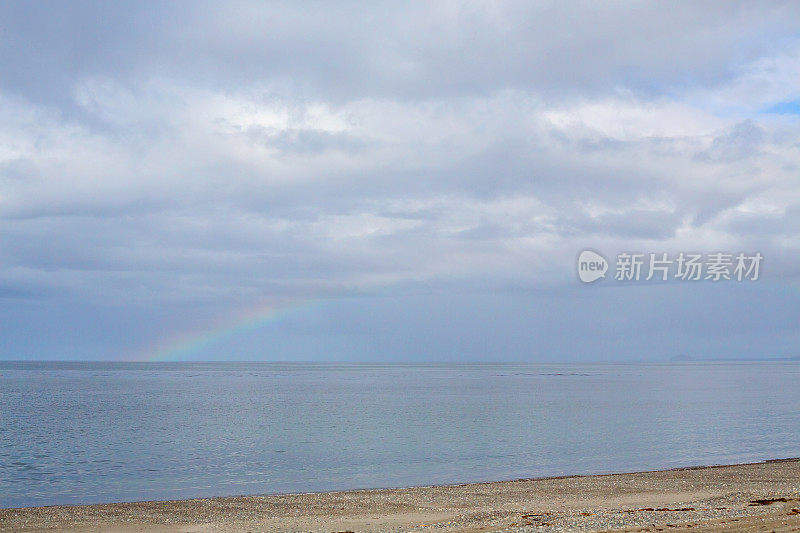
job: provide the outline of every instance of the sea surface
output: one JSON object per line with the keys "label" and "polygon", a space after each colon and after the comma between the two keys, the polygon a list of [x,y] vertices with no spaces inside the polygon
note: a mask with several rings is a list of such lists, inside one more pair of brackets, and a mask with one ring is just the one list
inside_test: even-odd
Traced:
{"label": "sea surface", "polygon": [[0,362],[0,507],[107,502],[439,484],[570,474],[614,472],[751,461],[800,456],[800,362],[631,364],[496,364],[72,363]]}

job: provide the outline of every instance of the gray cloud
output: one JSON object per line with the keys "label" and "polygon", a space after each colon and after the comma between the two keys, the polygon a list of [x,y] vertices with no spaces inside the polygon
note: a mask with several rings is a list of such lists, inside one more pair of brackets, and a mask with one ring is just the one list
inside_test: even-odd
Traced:
{"label": "gray cloud", "polygon": [[609,94],[621,88],[661,95],[666,87],[711,86],[730,80],[741,63],[760,58],[781,35],[792,35],[798,7],[790,2],[771,2],[753,6],[747,2],[670,5],[646,3],[633,7],[612,3],[515,2],[451,4],[362,2],[299,4],[288,2],[197,2],[108,4],[104,2],[10,4],[3,7],[4,35],[1,53],[5,88],[68,104],[63,90],[85,78],[105,73],[130,84],[146,78],[176,77],[193,84],[228,89],[254,83],[274,83],[320,97],[346,99],[369,97],[416,98],[490,93],[500,88],[532,88],[552,96]]}
{"label": "gray cloud", "polygon": [[[776,283],[797,284],[800,197],[796,185],[800,125],[795,118],[757,113],[768,105],[798,97],[796,4],[609,4],[513,3],[425,4],[95,3],[7,4],[0,7],[0,242],[0,294],[10,306],[55,301],[51,316],[63,316],[65,307],[119,309],[119,321],[139,319],[146,325],[131,347],[184,327],[202,327],[214,317],[259,301],[334,298],[341,294],[448,290],[458,294],[512,291],[559,294],[565,316],[575,312],[573,258],[585,246],[605,251],[762,250],[770,258],[769,278]],[[505,318],[520,309],[492,296],[489,305]],[[522,314],[540,324],[544,336],[552,320],[528,310]],[[174,310],[142,318],[149,307]],[[623,303],[631,291],[607,299]]]}

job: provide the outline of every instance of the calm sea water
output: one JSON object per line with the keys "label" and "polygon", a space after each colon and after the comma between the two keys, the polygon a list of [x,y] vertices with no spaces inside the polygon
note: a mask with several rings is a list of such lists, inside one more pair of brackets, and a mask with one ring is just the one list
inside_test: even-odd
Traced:
{"label": "calm sea water", "polygon": [[450,483],[565,474],[625,471],[800,456],[800,363],[628,364],[487,364],[421,365],[238,363],[0,363],[0,507],[101,502]]}

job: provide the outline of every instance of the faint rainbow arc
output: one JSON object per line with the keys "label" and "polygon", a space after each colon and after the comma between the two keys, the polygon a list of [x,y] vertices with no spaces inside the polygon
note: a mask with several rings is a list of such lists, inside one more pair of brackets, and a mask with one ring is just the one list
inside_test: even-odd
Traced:
{"label": "faint rainbow arc", "polygon": [[138,357],[139,360],[151,362],[160,361],[178,361],[183,360],[209,346],[219,343],[243,333],[280,320],[298,312],[319,307],[328,301],[327,299],[310,299],[275,305],[261,305],[222,321],[213,326],[183,334],[163,342]]}

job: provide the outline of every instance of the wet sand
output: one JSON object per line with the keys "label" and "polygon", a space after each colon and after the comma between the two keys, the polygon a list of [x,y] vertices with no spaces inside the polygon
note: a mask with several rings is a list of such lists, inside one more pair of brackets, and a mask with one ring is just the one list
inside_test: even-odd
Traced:
{"label": "wet sand", "polygon": [[298,531],[333,532],[389,531],[450,532],[529,531],[687,531],[696,532],[751,531],[800,531],[800,458],[743,465],[703,467],[663,471],[591,476],[581,476],[446,486],[304,494],[238,497],[78,506],[59,506],[0,510],[0,531],[137,532]]}

